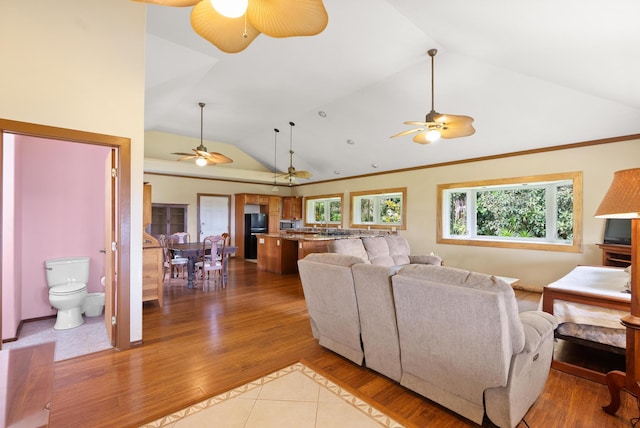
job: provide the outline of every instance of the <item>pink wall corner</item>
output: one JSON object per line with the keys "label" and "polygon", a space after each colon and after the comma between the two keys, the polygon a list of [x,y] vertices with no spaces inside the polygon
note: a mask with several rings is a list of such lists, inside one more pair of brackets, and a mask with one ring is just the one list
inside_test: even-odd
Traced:
{"label": "pink wall corner", "polygon": [[19,208],[21,228],[16,233],[16,239],[20,241],[21,253],[20,271],[22,287],[22,320],[55,314],[49,303],[47,286],[44,271],[44,260],[53,258],[87,256],[91,258],[90,277],[87,286],[88,292],[102,292],[101,278],[104,274],[104,250],[105,198],[105,160],[110,151],[108,147],[28,137],[16,137],[21,152],[17,160],[20,176],[16,183],[19,187],[16,197]]}

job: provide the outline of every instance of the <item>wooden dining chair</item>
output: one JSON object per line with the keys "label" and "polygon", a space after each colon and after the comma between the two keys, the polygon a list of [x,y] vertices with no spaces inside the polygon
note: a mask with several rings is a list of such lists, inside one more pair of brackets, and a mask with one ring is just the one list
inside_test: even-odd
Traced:
{"label": "wooden dining chair", "polygon": [[182,278],[184,278],[184,272],[188,262],[188,258],[174,256],[169,245],[170,240],[167,239],[161,235],[161,237],[159,240],[161,244],[163,252],[163,276],[162,280],[164,284],[164,282],[167,270],[169,273],[169,285],[171,282],[171,278],[173,278],[175,268],[180,268],[182,274]]}
{"label": "wooden dining chair", "polygon": [[[226,285],[223,269],[224,267],[222,259],[219,259],[218,248],[221,248],[221,253],[224,254],[226,243],[226,237],[221,236],[208,236],[203,239],[203,250],[199,261],[195,263],[195,267],[200,271],[201,277],[204,282],[204,274],[207,273],[207,281],[210,277],[210,272],[214,271],[214,282],[218,284],[218,280],[224,289]],[[208,254],[211,258],[206,258]]]}
{"label": "wooden dining chair", "polygon": [[185,243],[189,243],[191,242],[190,238],[190,234],[187,232],[176,232],[171,235],[171,239],[172,243],[177,243],[181,244]]}

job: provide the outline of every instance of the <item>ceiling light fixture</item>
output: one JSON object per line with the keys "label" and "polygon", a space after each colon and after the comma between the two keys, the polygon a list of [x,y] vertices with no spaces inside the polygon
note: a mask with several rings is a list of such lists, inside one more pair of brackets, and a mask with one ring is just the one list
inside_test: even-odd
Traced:
{"label": "ceiling light fixture", "polygon": [[319,111],[318,114],[320,117],[325,118],[326,118],[327,115],[325,111]]}
{"label": "ceiling light fixture", "polygon": [[217,12],[225,17],[230,18],[238,18],[244,15],[246,12],[248,4],[248,0],[210,0],[212,6]]}
{"label": "ceiling light fixture", "polygon": [[[262,33],[270,37],[279,38],[316,35],[320,33],[326,28],[328,21],[328,16],[322,0],[176,0],[133,0],[162,6],[183,7],[193,6],[190,19],[194,31],[222,51],[228,53],[236,53],[245,49]],[[234,3],[233,7],[229,10],[227,6]]]}
{"label": "ceiling light fixture", "polygon": [[202,157],[197,157],[195,161],[196,165],[202,167],[207,165],[207,161],[206,158]]}
{"label": "ceiling light fixture", "polygon": [[407,121],[403,124],[418,126],[420,127],[394,134],[391,138],[399,137],[418,132],[418,134],[414,136],[413,141],[422,144],[428,144],[442,138],[447,139],[463,137],[474,134],[475,130],[472,125],[473,118],[466,116],[445,114],[441,114],[435,111],[434,104],[434,58],[437,53],[437,49],[431,49],[427,52],[431,59],[431,111],[425,116],[425,122]]}

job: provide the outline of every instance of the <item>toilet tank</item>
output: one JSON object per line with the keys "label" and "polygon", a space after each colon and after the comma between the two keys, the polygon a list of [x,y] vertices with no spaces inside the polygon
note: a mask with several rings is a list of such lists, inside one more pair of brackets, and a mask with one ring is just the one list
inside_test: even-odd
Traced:
{"label": "toilet tank", "polygon": [[70,258],[62,258],[45,260],[45,273],[48,286],[51,287],[72,282],[87,283],[89,278],[90,257],[74,257]]}

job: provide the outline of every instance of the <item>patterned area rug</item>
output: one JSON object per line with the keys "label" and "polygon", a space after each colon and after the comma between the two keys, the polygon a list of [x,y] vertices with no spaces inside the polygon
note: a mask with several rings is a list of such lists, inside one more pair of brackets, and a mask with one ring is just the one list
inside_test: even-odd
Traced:
{"label": "patterned area rug", "polygon": [[179,428],[202,427],[242,427],[246,428],[293,427],[299,428],[346,427],[386,427],[399,428],[404,426],[379,410],[350,393],[343,388],[302,363],[299,362],[261,378],[219,395],[215,396],[189,407],[161,418],[145,425],[140,428],[173,427]]}

